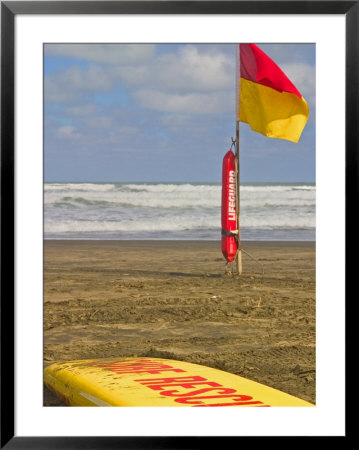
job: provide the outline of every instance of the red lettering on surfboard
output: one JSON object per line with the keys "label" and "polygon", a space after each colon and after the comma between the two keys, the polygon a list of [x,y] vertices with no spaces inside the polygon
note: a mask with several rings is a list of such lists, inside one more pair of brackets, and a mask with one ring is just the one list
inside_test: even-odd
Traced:
{"label": "red lettering on surfboard", "polygon": [[[236,406],[243,406],[248,405],[269,407],[262,402],[254,400],[252,396],[242,394],[238,393],[236,389],[222,387],[219,383],[209,381],[205,378],[200,376],[189,376],[187,377],[156,378],[146,379],[136,379],[135,381],[153,390],[160,391],[160,395],[168,396],[173,398],[176,403],[189,404],[194,407]],[[200,389],[193,391],[182,393],[177,389],[162,390],[167,387],[180,387],[184,389],[190,389],[199,385],[213,386],[212,387]],[[207,404],[206,400],[219,399],[225,398],[230,398],[232,402],[219,402]],[[215,391],[218,395],[196,397],[196,396],[211,391]]]}
{"label": "red lettering on surfboard", "polygon": [[134,380],[134,381],[138,382],[154,390],[162,390],[166,387],[171,387],[178,386],[187,389],[193,388],[198,385],[218,386],[222,386],[215,382],[210,382],[206,379],[200,376],[194,376],[192,377],[182,377],[168,378],[156,379]]}
{"label": "red lettering on surfboard", "polygon": [[140,367],[138,366],[145,367],[173,367],[166,364],[161,363],[157,361],[153,361],[148,359],[139,359],[141,360],[133,361],[134,360],[128,361],[125,360],[105,362],[99,361],[92,361],[88,363],[90,365],[103,366],[130,367]]}
{"label": "red lettering on surfboard", "polygon": [[[172,397],[174,402],[178,403],[191,405],[193,407],[239,406],[244,406],[249,405],[259,407],[270,407],[270,405],[263,404],[263,402],[254,400],[253,397],[238,393],[237,389],[227,388],[216,382],[212,382],[205,378],[200,376],[182,376],[180,377],[172,377],[137,379],[133,380],[153,390],[158,391],[160,395]],[[186,371],[182,369],[177,369],[169,365],[148,359],[142,359],[135,361],[118,361],[106,363],[93,361],[88,364],[107,369],[117,374],[138,374],[142,373],[155,374],[159,374],[163,372],[185,373]],[[167,389],[165,388],[179,387],[183,389],[191,389],[201,385],[211,386],[182,393],[179,389]],[[212,399],[226,399],[232,399],[232,402],[213,403]],[[212,391],[218,395],[199,396]],[[207,401],[212,401],[208,405]]]}
{"label": "red lettering on surfboard", "polygon": [[181,387],[187,389],[191,389],[199,385],[217,386],[221,386],[221,385],[215,382],[203,381],[199,381],[201,382],[183,383],[177,383],[173,384],[171,383],[167,383],[159,385],[148,385],[146,386],[154,390],[162,390],[166,387],[171,387],[176,386]]}
{"label": "red lettering on surfboard", "polygon": [[156,370],[151,370],[141,371],[123,372],[118,372],[122,374],[123,373],[147,373],[152,375],[153,374],[160,374],[165,372],[184,373],[185,371],[181,369],[160,369]]}
{"label": "red lettering on surfboard", "polygon": [[163,372],[169,372],[182,373],[186,371],[180,369],[176,369],[169,365],[163,364],[149,360],[138,360],[129,362],[123,361],[119,361],[107,363],[97,362],[92,362],[89,364],[107,369],[115,373],[120,374],[142,373],[155,374],[159,374]]}
{"label": "red lettering on surfboard", "polygon": [[116,368],[107,368],[110,370],[118,374],[130,374],[147,373],[152,375],[153,374],[160,374],[164,372],[170,372],[181,373],[186,371],[179,369],[166,368],[160,369],[145,369],[141,368],[134,370],[120,370]]}
{"label": "red lettering on surfboard", "polygon": [[174,390],[164,391],[159,394],[166,396],[183,397],[190,397],[205,393],[212,391],[214,391],[219,394],[232,394],[237,392],[235,389],[219,387],[212,387],[208,388],[205,388],[180,394],[179,395],[178,390]]}
{"label": "red lettering on surfboard", "polygon": [[188,376],[186,377],[173,377],[159,378],[141,379],[133,380],[135,381],[145,385],[150,384],[156,384],[161,383],[159,384],[168,383],[175,383],[184,381],[188,382],[201,381],[207,381],[207,379],[200,376]]}
{"label": "red lettering on surfboard", "polygon": [[[248,402],[249,400],[253,400],[253,397],[245,395],[241,395],[239,394],[237,395],[217,395],[209,396],[193,397],[177,398],[176,397],[175,402],[187,404],[199,405],[204,403],[206,403],[201,400],[214,399],[230,398],[234,401],[236,401],[236,404],[247,402],[248,404],[254,402]],[[205,404],[201,406],[211,406],[209,405],[205,405]],[[258,402],[261,403],[263,402]]]}

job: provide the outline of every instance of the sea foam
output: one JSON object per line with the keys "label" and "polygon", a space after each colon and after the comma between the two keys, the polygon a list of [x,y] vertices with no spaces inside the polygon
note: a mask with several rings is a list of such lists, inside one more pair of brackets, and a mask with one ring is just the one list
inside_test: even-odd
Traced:
{"label": "sea foam", "polygon": [[[212,183],[45,183],[44,196],[45,238],[61,239],[220,239],[221,185]],[[243,239],[256,239],[315,240],[315,186],[310,184],[253,184],[243,184],[240,189],[241,235]]]}

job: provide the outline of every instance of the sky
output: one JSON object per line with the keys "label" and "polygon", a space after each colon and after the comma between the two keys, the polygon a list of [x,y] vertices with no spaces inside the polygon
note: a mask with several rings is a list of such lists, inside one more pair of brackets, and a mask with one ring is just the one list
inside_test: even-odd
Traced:
{"label": "sky", "polygon": [[[44,177],[46,182],[221,182],[222,160],[235,137],[235,90],[236,44],[44,44]],[[263,136],[251,130],[248,124],[240,123],[240,182],[315,182],[315,44],[256,44],[279,65],[307,101],[310,111],[309,119],[298,143]]]}

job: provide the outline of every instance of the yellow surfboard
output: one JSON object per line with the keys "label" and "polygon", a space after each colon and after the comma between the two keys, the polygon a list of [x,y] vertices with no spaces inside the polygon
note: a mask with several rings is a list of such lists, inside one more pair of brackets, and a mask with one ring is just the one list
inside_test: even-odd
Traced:
{"label": "yellow surfboard", "polygon": [[186,362],[157,358],[145,358],[127,358],[83,360],[55,363],[45,368],[44,375],[44,384],[67,404],[73,406],[135,406],[139,407],[150,406],[154,407],[163,406],[212,407],[223,406],[262,407],[285,406],[315,406],[291,395],[239,376],[216,369]]}

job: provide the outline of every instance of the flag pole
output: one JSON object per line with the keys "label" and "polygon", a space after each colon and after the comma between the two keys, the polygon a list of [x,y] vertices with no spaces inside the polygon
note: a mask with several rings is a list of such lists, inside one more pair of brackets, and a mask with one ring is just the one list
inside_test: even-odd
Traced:
{"label": "flag pole", "polygon": [[242,256],[240,234],[240,167],[239,148],[240,150],[239,141],[239,124],[240,92],[240,51],[240,47],[237,43],[236,60],[236,151],[235,156],[236,178],[236,201],[237,223],[237,245],[238,247],[236,260],[237,262],[237,271],[238,275],[242,275]]}
{"label": "flag pole", "polygon": [[237,238],[237,243],[238,247],[237,254],[237,271],[238,275],[242,275],[242,253],[241,249],[240,230],[240,172],[239,149],[239,120],[236,120],[236,151],[235,156],[236,178],[236,201],[237,223],[237,231],[238,229]]}

